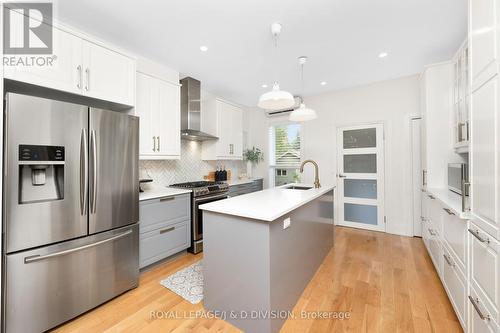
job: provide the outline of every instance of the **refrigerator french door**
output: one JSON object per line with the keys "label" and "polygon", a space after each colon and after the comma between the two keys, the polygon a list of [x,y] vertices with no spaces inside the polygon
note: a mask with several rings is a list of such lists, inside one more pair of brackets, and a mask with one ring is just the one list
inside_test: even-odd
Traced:
{"label": "refrigerator french door", "polygon": [[42,332],[60,324],[136,286],[139,272],[138,241],[138,118],[121,113],[9,92],[6,96],[4,156],[4,210],[3,214],[5,266],[3,283],[4,332]]}

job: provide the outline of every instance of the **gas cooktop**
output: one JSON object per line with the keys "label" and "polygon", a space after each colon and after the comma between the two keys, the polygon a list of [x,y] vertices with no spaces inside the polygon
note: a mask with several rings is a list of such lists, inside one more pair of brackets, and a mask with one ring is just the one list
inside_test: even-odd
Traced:
{"label": "gas cooktop", "polygon": [[201,181],[194,181],[196,182],[191,182],[179,183],[170,185],[170,187],[176,188],[191,189],[194,197],[216,193],[227,192],[229,187],[227,183],[223,182]]}

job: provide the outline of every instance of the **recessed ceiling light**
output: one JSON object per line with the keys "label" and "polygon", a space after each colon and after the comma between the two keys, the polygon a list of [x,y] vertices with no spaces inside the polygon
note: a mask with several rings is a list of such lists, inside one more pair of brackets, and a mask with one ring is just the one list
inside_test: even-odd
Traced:
{"label": "recessed ceiling light", "polygon": [[320,84],[323,86],[327,84],[327,82],[326,81],[322,81]]}
{"label": "recessed ceiling light", "polygon": [[388,53],[387,52],[383,52],[379,54],[378,57],[380,58],[384,58],[388,56]]}
{"label": "recessed ceiling light", "polygon": [[266,84],[262,84],[261,88],[262,86],[262,88],[266,88],[269,86]]}
{"label": "recessed ceiling light", "polygon": [[208,47],[203,45],[204,46],[200,46],[200,50],[203,52],[204,52],[208,51]]}

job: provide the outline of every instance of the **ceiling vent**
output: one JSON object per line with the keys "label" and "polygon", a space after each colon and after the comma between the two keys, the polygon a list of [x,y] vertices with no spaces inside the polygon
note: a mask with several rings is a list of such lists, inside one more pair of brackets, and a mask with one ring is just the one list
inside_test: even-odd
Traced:
{"label": "ceiling vent", "polygon": [[268,117],[276,117],[288,115],[291,112],[299,108],[302,101],[302,97],[298,96],[294,96],[294,100],[295,102],[293,106],[289,108],[278,110],[266,111],[267,118]]}

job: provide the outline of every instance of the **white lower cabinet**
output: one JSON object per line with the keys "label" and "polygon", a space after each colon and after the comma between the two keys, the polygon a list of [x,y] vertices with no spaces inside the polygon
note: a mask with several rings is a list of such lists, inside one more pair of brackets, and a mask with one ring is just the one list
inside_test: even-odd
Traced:
{"label": "white lower cabinet", "polygon": [[467,226],[468,225],[467,220],[458,218],[451,210],[445,207],[442,208],[443,233],[442,234],[445,241],[453,255],[457,258],[456,263],[458,265],[462,272],[466,272],[467,250],[467,233],[468,235]]}
{"label": "white lower cabinet", "polygon": [[445,244],[443,247],[443,257],[444,261],[442,277],[444,287],[448,294],[449,298],[462,325],[462,327],[466,327],[467,309],[467,283],[465,274],[462,272],[457,263],[457,258],[448,249]]}
{"label": "white lower cabinet", "polygon": [[190,209],[191,205],[190,200],[190,194],[181,194],[183,195],[172,196],[149,200],[141,201],[139,207],[140,229],[139,250],[140,264],[140,268],[150,265],[160,260],[186,249],[190,246],[191,218]]}
{"label": "white lower cabinet", "polygon": [[488,304],[483,294],[479,291],[479,287],[477,285],[471,284],[469,291],[468,302],[469,324],[468,328],[468,332],[473,333],[496,333],[500,332],[500,327],[496,321],[492,319],[490,312]]}

